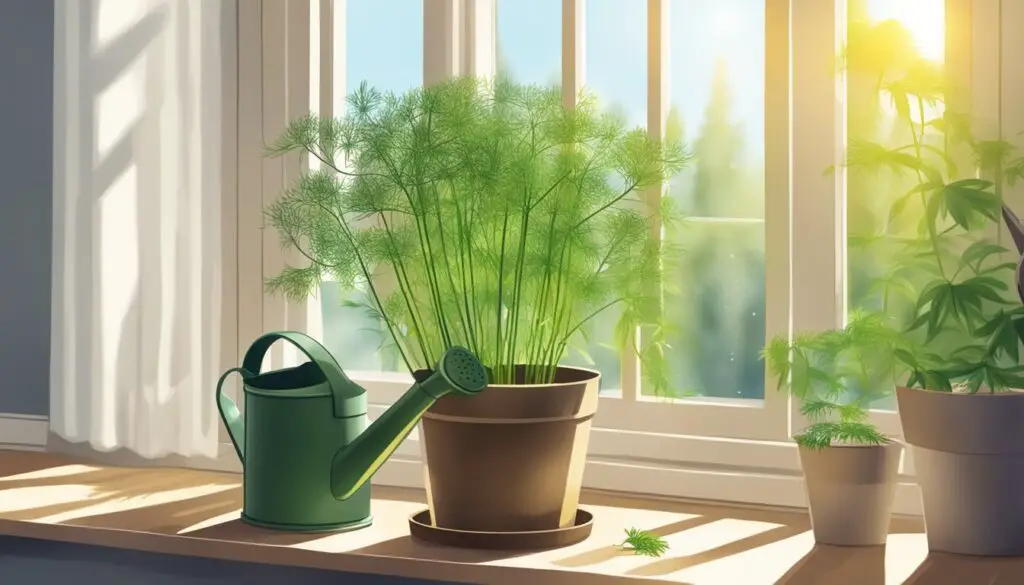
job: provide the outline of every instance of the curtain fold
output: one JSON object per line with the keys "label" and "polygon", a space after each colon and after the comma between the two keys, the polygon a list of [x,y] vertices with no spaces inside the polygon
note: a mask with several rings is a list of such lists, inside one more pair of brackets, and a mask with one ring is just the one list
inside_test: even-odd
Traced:
{"label": "curtain fold", "polygon": [[51,431],[68,442],[87,443],[97,451],[128,450],[149,459],[170,455],[214,457],[219,443],[219,421],[212,396],[219,373],[234,364],[235,340],[225,338],[225,313],[235,310],[223,293],[225,275],[233,271],[224,210],[222,180],[224,137],[222,117],[224,77],[221,32],[226,16],[218,0],[57,0],[55,21],[54,234],[50,416]]}

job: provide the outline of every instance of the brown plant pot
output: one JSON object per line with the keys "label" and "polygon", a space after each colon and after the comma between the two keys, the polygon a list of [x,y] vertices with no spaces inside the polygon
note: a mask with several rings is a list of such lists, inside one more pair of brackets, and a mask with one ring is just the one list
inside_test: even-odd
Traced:
{"label": "brown plant pot", "polygon": [[946,393],[899,387],[896,392],[899,414],[906,443],[911,446],[920,490],[929,547],[931,551],[987,556],[1024,555],[1024,407],[1024,393],[1017,391],[993,394],[982,391],[976,394]]}
{"label": "brown plant pot", "polygon": [[883,445],[836,445],[823,449],[814,450],[799,446],[799,454],[809,505],[809,512],[815,541],[820,544],[851,546],[885,545],[889,527],[899,462],[903,447],[900,443],[891,442]]}
{"label": "brown plant pot", "polygon": [[448,395],[437,401],[423,417],[421,438],[426,466],[427,499],[433,524],[441,528],[469,531],[508,532],[548,530],[572,527],[576,517],[592,419],[597,409],[600,373],[592,370],[560,366],[552,384],[532,385],[491,385],[478,395],[471,397]]}

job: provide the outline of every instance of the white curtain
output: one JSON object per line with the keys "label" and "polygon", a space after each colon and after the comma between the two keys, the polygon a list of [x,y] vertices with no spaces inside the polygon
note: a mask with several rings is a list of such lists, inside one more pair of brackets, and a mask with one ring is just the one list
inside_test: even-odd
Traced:
{"label": "white curtain", "polygon": [[217,376],[234,361],[234,340],[223,341],[223,314],[234,310],[222,292],[223,273],[231,268],[222,212],[222,27],[233,12],[218,0],[56,0],[53,310],[50,409],[50,430],[68,442],[87,443],[99,452],[126,449],[149,459],[169,455],[213,457],[217,452],[219,421],[212,396]]}

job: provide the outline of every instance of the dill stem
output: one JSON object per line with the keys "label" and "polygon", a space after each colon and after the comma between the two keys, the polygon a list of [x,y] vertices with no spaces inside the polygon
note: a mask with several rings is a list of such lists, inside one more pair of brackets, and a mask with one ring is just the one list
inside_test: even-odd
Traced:
{"label": "dill stem", "polygon": [[[462,300],[465,311],[465,322],[467,338],[467,343],[473,352],[479,354],[479,349],[476,336],[476,327],[480,315],[475,315],[471,309],[469,300],[472,292],[476,292],[475,286],[471,287],[467,284],[466,271],[466,250],[470,248],[471,242],[468,238],[459,201],[459,195],[455,188],[454,184],[450,183],[451,194],[455,210],[458,241],[458,263],[462,288]],[[468,255],[471,262],[472,256],[472,251]],[[474,293],[473,298],[477,297]]]}
{"label": "dill stem", "polygon": [[[459,317],[459,325],[461,325],[465,341],[468,343],[470,337],[467,323],[469,319],[468,311],[464,316],[461,305],[457,302],[458,291],[451,268],[451,260],[449,256],[447,243],[444,234],[445,230],[444,227],[442,210],[440,202],[440,198],[438,198],[436,215],[438,230],[438,235],[441,251],[441,259],[443,262],[452,297],[456,301],[454,304]],[[463,286],[463,297],[465,294],[465,290]]]}
{"label": "dill stem", "polygon": [[605,310],[616,304],[625,300],[624,298],[617,298],[607,303],[606,303],[589,314],[578,322],[573,326],[569,328],[567,333],[562,337],[559,343],[567,343],[575,333],[577,333],[585,324]]}
{"label": "dill stem", "polygon": [[[559,333],[566,327],[571,316],[571,299],[562,299],[562,284],[569,277],[568,272],[565,268],[567,256],[570,267],[573,248],[570,237],[566,236],[566,242],[560,257],[559,274],[556,284],[554,295],[555,301],[552,328],[545,351],[542,355],[540,361],[543,365],[543,378],[547,384],[553,381],[558,365],[557,361],[562,352],[556,351],[558,345]],[[565,320],[566,325],[562,325]]]}
{"label": "dill stem", "polygon": [[575,225],[573,227],[574,230],[583,225],[593,218],[617,203],[633,191],[640,182],[633,182],[631,185],[627,186],[625,190],[610,201],[606,203],[586,216]]}
{"label": "dill stem", "polygon": [[[354,236],[346,222],[333,211],[319,203],[321,208],[325,211],[336,221],[352,248],[368,286],[377,309],[384,317],[385,324],[388,329],[389,333],[395,341],[400,338],[396,336],[393,324],[384,311],[383,304],[373,283],[372,276],[365,261],[356,244]],[[406,353],[401,344],[397,343],[395,344],[404,363],[409,370],[414,371]]]}
{"label": "dill stem", "polygon": [[[440,293],[440,286],[434,259],[435,255],[430,239],[426,215],[428,211],[421,208],[422,214],[416,214],[416,223],[424,265],[426,271],[430,296],[434,308],[435,318],[442,343],[447,346],[451,346],[451,336],[447,326],[447,321]],[[415,189],[420,197],[421,203],[423,200],[423,189],[418,185]]]}
{"label": "dill stem", "polygon": [[544,277],[537,300],[538,304],[532,315],[531,336],[527,351],[528,361],[526,374],[528,379],[536,379],[537,369],[542,367],[542,358],[545,336],[541,332],[548,326],[542,322],[548,311],[548,301],[551,293],[552,267],[552,255],[555,247],[554,238],[554,229],[557,217],[557,211],[552,211],[548,228],[548,246],[544,272]]}
{"label": "dill stem", "polygon": [[503,353],[502,316],[504,305],[504,293],[503,289],[505,277],[504,268],[506,257],[508,228],[509,220],[509,205],[506,200],[503,216],[503,222],[501,236],[497,290],[496,323],[495,329],[496,337],[496,348],[494,368],[498,379],[498,383],[505,383],[503,365],[501,360]]}
{"label": "dill stem", "polygon": [[[384,316],[389,333],[396,342],[397,347],[403,361],[409,370],[413,371],[410,361],[401,344],[396,341],[401,337],[396,336],[392,323],[386,316],[382,302],[378,295],[373,283],[372,277],[360,254],[353,235],[349,227],[341,217],[332,210],[322,205],[317,204],[325,211],[339,224],[356,254],[378,310]],[[399,268],[401,268],[401,274],[406,275],[400,256],[396,255],[398,262],[398,267],[392,264],[404,301],[417,330],[415,335],[424,360],[423,367],[430,368],[432,364],[428,350],[419,334],[420,329],[415,325],[416,319],[416,308],[403,287],[399,275]],[[361,176],[344,172],[337,167],[333,159],[329,161],[312,150],[306,149],[333,171],[343,175],[357,178]],[[393,233],[388,225],[385,215],[381,211],[380,216],[390,241],[394,247]]]}
{"label": "dill stem", "polygon": [[528,205],[524,205],[514,276],[512,304],[509,311],[510,320],[508,334],[506,362],[513,379],[508,382],[513,383],[516,363],[518,334],[520,321],[522,294],[524,279],[526,248],[530,211]]}
{"label": "dill stem", "polygon": [[[380,158],[392,175],[390,178],[405,196],[413,216],[420,244],[419,248],[423,262],[427,269],[428,288],[431,295],[431,300],[434,307],[434,316],[439,328],[443,343],[447,342],[447,332],[443,318],[443,310],[437,305],[435,296],[436,288],[431,280],[431,253],[428,246],[424,246],[422,210],[418,209],[413,197],[407,185],[403,182],[401,173],[385,151],[379,149],[374,151]],[[417,167],[415,189],[418,195],[422,196],[422,178]],[[432,367],[440,355],[436,357],[430,354],[426,368]],[[425,329],[417,332],[421,336],[426,334]]]}
{"label": "dill stem", "polygon": [[[482,318],[482,314],[480,306],[480,291],[477,287],[476,280],[476,273],[474,267],[474,254],[472,248],[472,244],[474,240],[474,233],[472,229],[475,213],[467,218],[464,240],[467,250],[466,257],[468,261],[469,285],[469,290],[473,292],[472,297],[472,301],[474,318],[472,332],[473,337],[472,341],[474,350],[478,355],[482,355],[484,351],[482,330],[478,336],[477,327],[483,327]],[[464,270],[467,264],[463,264]]]}
{"label": "dill stem", "polygon": [[411,293],[411,284],[403,262],[397,248],[392,229],[385,215],[381,213],[380,218],[392,247],[396,249],[395,262],[391,263],[392,267],[400,293],[408,310],[414,331],[413,334],[421,350],[424,362],[420,364],[423,368],[430,368],[434,365],[422,335],[423,329],[421,323],[422,318],[419,314],[418,308],[412,300]]}

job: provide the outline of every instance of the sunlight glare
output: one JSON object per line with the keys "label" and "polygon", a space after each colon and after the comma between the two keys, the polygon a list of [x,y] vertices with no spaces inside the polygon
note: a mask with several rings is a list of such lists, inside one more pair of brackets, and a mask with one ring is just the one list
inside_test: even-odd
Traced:
{"label": "sunlight glare", "polygon": [[720,40],[729,40],[734,38],[737,34],[741,27],[741,15],[735,8],[727,7],[715,12],[711,25],[711,30],[714,37]]}
{"label": "sunlight glare", "polygon": [[890,20],[896,20],[910,33],[923,57],[927,59],[940,62],[944,61],[945,45],[945,13],[944,0],[867,0],[867,12],[870,19],[875,22]]}

